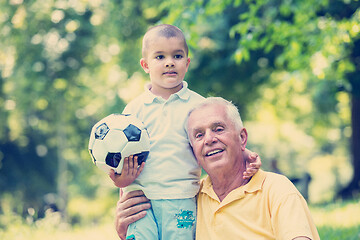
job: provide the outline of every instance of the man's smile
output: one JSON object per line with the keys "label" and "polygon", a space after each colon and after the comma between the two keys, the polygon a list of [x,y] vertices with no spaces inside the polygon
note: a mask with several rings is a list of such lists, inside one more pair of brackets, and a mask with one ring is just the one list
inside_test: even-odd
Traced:
{"label": "man's smile", "polygon": [[215,155],[216,154],[221,153],[225,150],[223,149],[216,149],[212,150],[206,153],[205,155],[206,157]]}

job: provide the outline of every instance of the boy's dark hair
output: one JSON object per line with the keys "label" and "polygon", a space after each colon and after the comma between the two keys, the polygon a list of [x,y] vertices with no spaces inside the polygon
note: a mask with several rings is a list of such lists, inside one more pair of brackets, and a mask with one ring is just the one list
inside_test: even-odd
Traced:
{"label": "boy's dark hair", "polygon": [[186,54],[187,56],[188,54],[188,45],[187,45],[185,37],[182,31],[177,27],[172,25],[166,24],[161,24],[149,28],[148,30],[145,34],[143,39],[142,52],[143,58],[145,55],[145,50],[147,47],[147,39],[146,37],[148,33],[153,31],[157,31],[157,35],[162,37],[169,38],[175,37],[180,39],[183,41]]}

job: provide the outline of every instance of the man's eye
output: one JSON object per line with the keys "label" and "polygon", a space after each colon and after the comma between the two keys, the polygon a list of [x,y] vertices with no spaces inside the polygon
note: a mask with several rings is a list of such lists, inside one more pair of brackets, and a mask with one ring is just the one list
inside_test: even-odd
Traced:
{"label": "man's eye", "polygon": [[201,133],[197,133],[195,136],[196,139],[200,138],[204,135]]}
{"label": "man's eye", "polygon": [[160,60],[164,58],[164,56],[162,55],[158,55],[160,56],[156,56],[156,59]]}
{"label": "man's eye", "polygon": [[225,129],[221,127],[217,127],[215,130],[215,132],[220,132],[224,130]]}

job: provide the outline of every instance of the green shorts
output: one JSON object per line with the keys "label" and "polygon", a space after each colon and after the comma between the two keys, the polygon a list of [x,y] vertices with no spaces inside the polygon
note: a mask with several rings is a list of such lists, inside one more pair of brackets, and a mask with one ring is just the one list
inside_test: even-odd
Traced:
{"label": "green shorts", "polygon": [[145,217],[129,225],[126,239],[133,240],[188,240],[195,239],[196,221],[196,198],[180,199],[171,199],[151,200],[151,208],[147,210],[147,213]]}

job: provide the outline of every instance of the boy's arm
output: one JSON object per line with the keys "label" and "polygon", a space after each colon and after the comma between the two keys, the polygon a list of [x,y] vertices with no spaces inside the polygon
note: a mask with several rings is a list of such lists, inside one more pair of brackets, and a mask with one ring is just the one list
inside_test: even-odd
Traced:
{"label": "boy's arm", "polygon": [[137,161],[138,157],[129,156],[129,157],[124,158],[124,162],[121,174],[116,174],[114,170],[110,170],[109,175],[115,186],[122,188],[127,186],[131,184],[139,175],[143,169],[145,164],[145,162],[144,162],[139,166]]}
{"label": "boy's arm", "polygon": [[261,160],[258,154],[247,149],[245,149],[244,156],[246,160],[246,171],[244,171],[243,176],[244,179],[249,179],[260,169],[261,165],[262,165]]}

